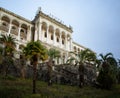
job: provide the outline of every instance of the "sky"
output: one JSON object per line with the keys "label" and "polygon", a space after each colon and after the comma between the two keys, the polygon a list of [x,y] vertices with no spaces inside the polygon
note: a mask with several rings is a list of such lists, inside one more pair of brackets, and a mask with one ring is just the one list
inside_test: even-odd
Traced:
{"label": "sky", "polygon": [[71,25],[73,29],[73,33],[72,36],[73,40],[81,45],[86,47],[89,48],[97,53],[98,56],[101,53],[105,55],[106,54],[110,52],[111,52],[116,59],[120,58],[120,0],[0,0],[0,7],[2,7],[19,15],[27,19],[32,20],[36,14],[37,11],[40,6],[41,8],[41,9],[44,13],[49,15],[51,14],[58,19],[59,19],[64,22],[67,26]]}

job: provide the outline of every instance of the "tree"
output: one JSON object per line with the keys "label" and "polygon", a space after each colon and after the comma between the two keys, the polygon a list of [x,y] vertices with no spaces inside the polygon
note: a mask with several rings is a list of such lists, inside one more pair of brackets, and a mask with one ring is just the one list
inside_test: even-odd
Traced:
{"label": "tree", "polygon": [[49,60],[47,64],[48,66],[48,85],[51,85],[52,83],[51,76],[52,78],[52,68],[55,62],[54,59],[57,59],[55,58],[60,57],[60,51],[57,50],[53,48],[50,48],[48,51]]}
{"label": "tree", "polygon": [[47,64],[48,66],[48,85],[51,85],[52,83],[51,77],[52,73],[52,68],[55,62],[54,59],[58,57],[60,57],[60,52],[58,50],[51,48],[51,50],[50,48],[48,52],[49,60]]}
{"label": "tree", "polygon": [[3,59],[2,55],[3,51],[3,47],[0,46],[0,65],[2,63],[2,59]]}
{"label": "tree", "polygon": [[15,51],[16,42],[15,41],[17,40],[10,35],[1,35],[0,39],[0,43],[4,44],[2,45],[4,46],[2,52],[4,53],[2,53],[4,57],[3,57],[1,66],[2,68],[3,73],[4,71],[5,76],[7,76],[10,66],[13,66],[13,59],[11,58],[13,54],[13,51]]}
{"label": "tree", "polygon": [[3,51],[3,47],[0,46],[0,55],[2,55]]}
{"label": "tree", "polygon": [[53,48],[50,48],[48,52],[49,59],[50,57],[52,60],[58,57],[60,57],[60,51],[57,50]]}
{"label": "tree", "polygon": [[23,78],[24,80],[25,76],[25,70],[26,58],[25,59],[24,55],[20,55],[19,64],[20,66],[21,78]]}
{"label": "tree", "polygon": [[120,85],[120,59],[118,59],[118,63],[117,74],[117,80]]}
{"label": "tree", "polygon": [[97,80],[102,88],[106,89],[110,89],[115,82],[116,82],[117,70],[117,62],[113,56],[112,53],[107,53],[106,55],[100,54],[101,59],[98,61],[100,61],[100,65],[98,66],[99,68],[99,74],[97,78]]}
{"label": "tree", "polygon": [[31,63],[33,66],[33,93],[36,93],[36,78],[37,68],[36,68],[38,63],[38,59],[42,60],[46,60],[47,58],[47,53],[45,48],[39,41],[35,41],[35,42],[32,41],[28,43],[26,47],[24,47],[23,52],[27,58],[30,58],[31,62]]}
{"label": "tree", "polygon": [[12,53],[15,49],[16,43],[15,41],[17,40],[10,35],[1,35],[0,40],[0,41],[4,46],[4,55],[12,55]]}
{"label": "tree", "polygon": [[78,69],[79,79],[79,87],[83,87],[82,86],[84,83],[84,66],[86,63],[90,63],[88,64],[95,62],[96,60],[96,56],[94,52],[93,53],[90,49],[86,49],[84,50],[80,50],[82,51],[77,54],[73,52],[70,52],[76,55],[75,56],[77,57],[73,57],[68,60],[68,62],[71,61],[69,62],[74,61],[75,61],[75,65],[78,65]]}

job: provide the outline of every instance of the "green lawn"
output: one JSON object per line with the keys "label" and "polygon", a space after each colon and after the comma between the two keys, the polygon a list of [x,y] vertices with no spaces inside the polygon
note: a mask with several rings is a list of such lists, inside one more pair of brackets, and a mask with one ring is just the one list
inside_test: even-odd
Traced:
{"label": "green lawn", "polygon": [[37,81],[37,94],[32,94],[32,80],[28,79],[13,79],[15,78],[7,79],[1,79],[0,77],[0,98],[120,98],[120,85],[115,86],[112,90],[105,90],[97,89],[92,87],[88,87],[80,88],[73,86],[62,85],[52,84],[54,85],[50,87],[46,85],[48,84],[47,83],[39,81]]}

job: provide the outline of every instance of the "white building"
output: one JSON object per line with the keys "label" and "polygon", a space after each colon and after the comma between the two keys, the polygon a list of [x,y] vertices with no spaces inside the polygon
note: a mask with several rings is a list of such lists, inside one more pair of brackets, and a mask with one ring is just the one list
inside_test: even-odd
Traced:
{"label": "white building", "polygon": [[40,10],[38,12],[35,17],[32,21],[18,15],[3,8],[0,8],[0,34],[9,34],[11,35],[17,39],[17,43],[16,48],[19,52],[22,48],[22,47],[26,45],[26,43],[27,43],[32,40],[37,41],[35,40],[40,40],[42,44],[46,46],[49,50],[49,48],[54,48],[60,51],[61,53],[61,57],[60,59],[55,62],[59,64],[66,62],[66,61],[69,56],[69,52],[71,51],[80,52],[80,51],[85,49],[86,48],[82,46],[75,42],[73,42],[72,35],[73,31],[71,27],[69,25],[69,27],[60,22],[48,15],[47,15]]}

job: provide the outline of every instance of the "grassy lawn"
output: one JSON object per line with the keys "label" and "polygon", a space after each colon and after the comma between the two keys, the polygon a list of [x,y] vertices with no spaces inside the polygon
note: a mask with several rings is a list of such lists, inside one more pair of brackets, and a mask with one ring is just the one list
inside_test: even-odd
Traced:
{"label": "grassy lawn", "polygon": [[0,77],[0,98],[120,98],[120,85],[115,86],[113,89],[109,90],[104,90],[98,89],[91,87],[87,87],[81,88],[73,86],[61,85],[53,84],[51,87],[47,86],[47,83],[41,81],[37,81],[37,94],[32,94],[32,80],[28,79],[1,79]]}

